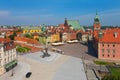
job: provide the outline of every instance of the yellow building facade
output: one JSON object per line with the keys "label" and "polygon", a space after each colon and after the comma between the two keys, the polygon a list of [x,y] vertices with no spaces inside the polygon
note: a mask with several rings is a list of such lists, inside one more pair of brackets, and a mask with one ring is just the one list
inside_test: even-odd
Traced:
{"label": "yellow building facade", "polygon": [[34,27],[30,28],[31,27],[27,28],[23,28],[23,34],[28,33],[38,33],[42,32],[41,28],[35,28],[37,27],[32,28]]}
{"label": "yellow building facade", "polygon": [[60,40],[60,34],[58,33],[54,34],[52,34],[51,37],[51,42],[61,41]]}

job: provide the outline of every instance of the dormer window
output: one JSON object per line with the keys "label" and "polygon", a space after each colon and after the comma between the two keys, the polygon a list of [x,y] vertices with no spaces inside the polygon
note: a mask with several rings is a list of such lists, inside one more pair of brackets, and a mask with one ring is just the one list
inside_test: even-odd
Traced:
{"label": "dormer window", "polygon": [[114,32],[114,38],[117,38],[118,33],[116,32]]}

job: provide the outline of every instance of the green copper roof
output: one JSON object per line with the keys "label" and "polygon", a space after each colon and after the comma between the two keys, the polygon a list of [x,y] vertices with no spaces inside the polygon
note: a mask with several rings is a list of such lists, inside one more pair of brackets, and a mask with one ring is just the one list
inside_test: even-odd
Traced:
{"label": "green copper roof", "polygon": [[99,23],[100,22],[99,19],[98,13],[96,11],[96,17],[95,15],[94,21],[95,23]]}
{"label": "green copper roof", "polygon": [[41,29],[43,32],[46,31],[46,27],[43,26]]}
{"label": "green copper roof", "polygon": [[79,29],[83,30],[85,29],[81,26],[80,25],[78,20],[67,20],[68,26],[73,27],[73,29],[76,29],[74,30]]}

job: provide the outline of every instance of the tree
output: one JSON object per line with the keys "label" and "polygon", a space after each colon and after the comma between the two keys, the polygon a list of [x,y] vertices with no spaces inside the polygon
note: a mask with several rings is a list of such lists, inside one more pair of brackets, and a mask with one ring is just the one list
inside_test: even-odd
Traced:
{"label": "tree", "polygon": [[33,37],[30,33],[26,33],[24,36],[27,38],[29,38],[33,39]]}
{"label": "tree", "polygon": [[16,32],[14,31],[12,35],[11,35],[8,37],[12,40],[14,40],[14,37],[17,36]]}
{"label": "tree", "polygon": [[17,36],[16,32],[14,30],[13,35],[13,36]]}
{"label": "tree", "polygon": [[14,40],[14,35],[11,35],[9,36],[10,40]]}

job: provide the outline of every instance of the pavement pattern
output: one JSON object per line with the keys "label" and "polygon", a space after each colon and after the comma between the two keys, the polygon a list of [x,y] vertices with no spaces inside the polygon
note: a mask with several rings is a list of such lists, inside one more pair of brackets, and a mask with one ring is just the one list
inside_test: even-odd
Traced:
{"label": "pavement pattern", "polygon": [[[8,72],[7,72],[0,77],[0,80],[23,80],[26,74],[26,73],[30,71],[30,65],[26,63],[22,62],[18,62],[18,65],[14,68]],[[11,76],[12,72],[13,72],[13,76]],[[14,71],[12,71],[12,70],[13,70]]]}
{"label": "pavement pattern", "polygon": [[[39,57],[43,54],[41,52],[31,53],[23,55],[19,55],[18,57],[18,61],[22,62],[20,63],[25,63],[29,65],[31,67],[27,68],[31,70],[27,70],[26,68],[25,72],[18,68],[15,73],[12,79],[7,78],[8,77],[10,76],[6,76],[6,78],[7,79],[2,78],[1,80],[87,80],[86,78],[85,71],[84,69],[82,60],[79,58],[85,57],[85,59],[92,60],[95,58],[93,57],[91,57],[90,54],[87,54],[87,46],[82,45],[79,43],[75,44],[65,44],[64,46],[56,47],[57,48],[62,50],[63,52],[64,50],[64,55],[56,53],[50,52],[48,53],[52,56],[44,58]],[[25,73],[27,73],[26,70],[32,72],[32,74],[29,79],[27,78],[25,78]],[[20,65],[25,67],[28,65],[22,64],[24,65]],[[16,77],[20,77],[19,79]],[[7,72],[6,74],[8,74]],[[52,49],[52,46],[51,47]],[[71,57],[72,56],[74,57]],[[21,73],[22,72],[24,73]]]}
{"label": "pavement pattern", "polygon": [[53,80],[88,80],[86,78],[85,69],[84,71],[82,60],[74,57],[72,57],[64,63],[58,70],[53,78]]}

